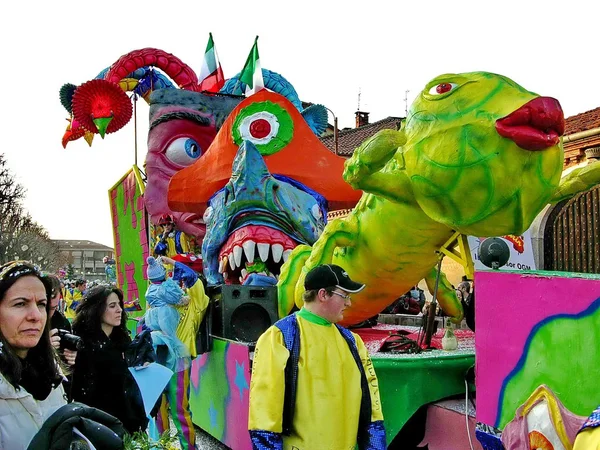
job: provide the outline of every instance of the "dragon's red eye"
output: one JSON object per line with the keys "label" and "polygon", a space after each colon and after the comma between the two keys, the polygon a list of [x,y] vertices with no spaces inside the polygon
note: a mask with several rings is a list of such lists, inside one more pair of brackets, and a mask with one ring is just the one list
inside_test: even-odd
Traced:
{"label": "dragon's red eye", "polygon": [[455,83],[449,82],[443,82],[436,85],[433,85],[429,90],[428,94],[434,96],[436,96],[448,93],[454,90],[454,89],[459,86]]}
{"label": "dragon's red eye", "polygon": [[448,92],[452,89],[452,85],[449,83],[440,83],[440,84],[436,86],[436,91],[438,94],[442,94]]}
{"label": "dragon's red eye", "polygon": [[266,137],[270,134],[271,130],[271,124],[266,120],[262,118],[255,120],[250,124],[249,131],[252,137],[257,139],[261,139]]}

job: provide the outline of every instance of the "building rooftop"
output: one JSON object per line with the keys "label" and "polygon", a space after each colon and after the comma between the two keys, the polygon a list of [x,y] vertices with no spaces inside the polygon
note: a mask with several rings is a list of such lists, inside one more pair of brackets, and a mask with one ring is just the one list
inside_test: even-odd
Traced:
{"label": "building rooftop", "polygon": [[83,250],[99,250],[114,251],[113,248],[107,246],[102,244],[87,240],[51,240],[58,245],[60,250],[78,249]]}
{"label": "building rooftop", "polygon": [[600,127],[600,106],[598,108],[572,116],[565,119],[565,130],[564,135],[567,135],[591,129]]}
{"label": "building rooftop", "polygon": [[[402,118],[398,117],[389,117],[357,128],[345,129],[338,132],[338,155],[346,157],[350,157],[358,146],[364,141],[379,131],[385,129],[399,129]],[[320,138],[324,145],[333,152],[335,152],[335,142],[333,134]]]}

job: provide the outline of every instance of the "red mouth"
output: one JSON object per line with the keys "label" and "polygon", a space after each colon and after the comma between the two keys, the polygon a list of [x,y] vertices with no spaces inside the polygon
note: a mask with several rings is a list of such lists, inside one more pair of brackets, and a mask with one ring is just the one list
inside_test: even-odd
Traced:
{"label": "red mouth", "polygon": [[252,271],[254,263],[260,261],[265,264],[265,272],[256,272],[277,279],[282,265],[288,258],[291,252],[298,244],[285,234],[278,230],[264,226],[256,225],[248,225],[233,232],[221,248],[219,256],[219,271],[223,276],[227,284],[242,284]]}
{"label": "red mouth", "polygon": [[548,97],[539,97],[527,103],[504,118],[497,120],[495,126],[497,131],[500,135],[513,141],[521,148],[532,151],[543,150],[558,144],[564,132],[564,115],[562,109],[558,100]]}

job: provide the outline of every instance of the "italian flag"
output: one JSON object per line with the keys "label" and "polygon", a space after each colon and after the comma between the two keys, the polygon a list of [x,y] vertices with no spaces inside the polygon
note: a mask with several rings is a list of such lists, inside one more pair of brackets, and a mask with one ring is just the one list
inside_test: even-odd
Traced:
{"label": "italian flag", "polygon": [[251,51],[247,59],[244,67],[238,79],[246,84],[246,89],[245,94],[248,96],[253,94],[263,89],[264,89],[264,84],[257,44],[258,36],[257,36]]}
{"label": "italian flag", "polygon": [[225,81],[223,73],[214,44],[212,36],[212,33],[209,33],[209,40],[206,49],[203,62],[201,69],[199,78],[200,80],[200,91],[206,91],[216,93],[223,87]]}

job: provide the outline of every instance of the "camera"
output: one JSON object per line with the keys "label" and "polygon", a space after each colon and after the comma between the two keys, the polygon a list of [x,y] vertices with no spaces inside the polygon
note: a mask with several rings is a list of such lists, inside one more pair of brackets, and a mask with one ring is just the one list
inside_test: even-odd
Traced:
{"label": "camera", "polygon": [[70,333],[66,330],[59,329],[57,334],[60,338],[60,351],[67,349],[73,351],[77,351],[83,347],[83,343],[82,339],[78,336],[74,335]]}

